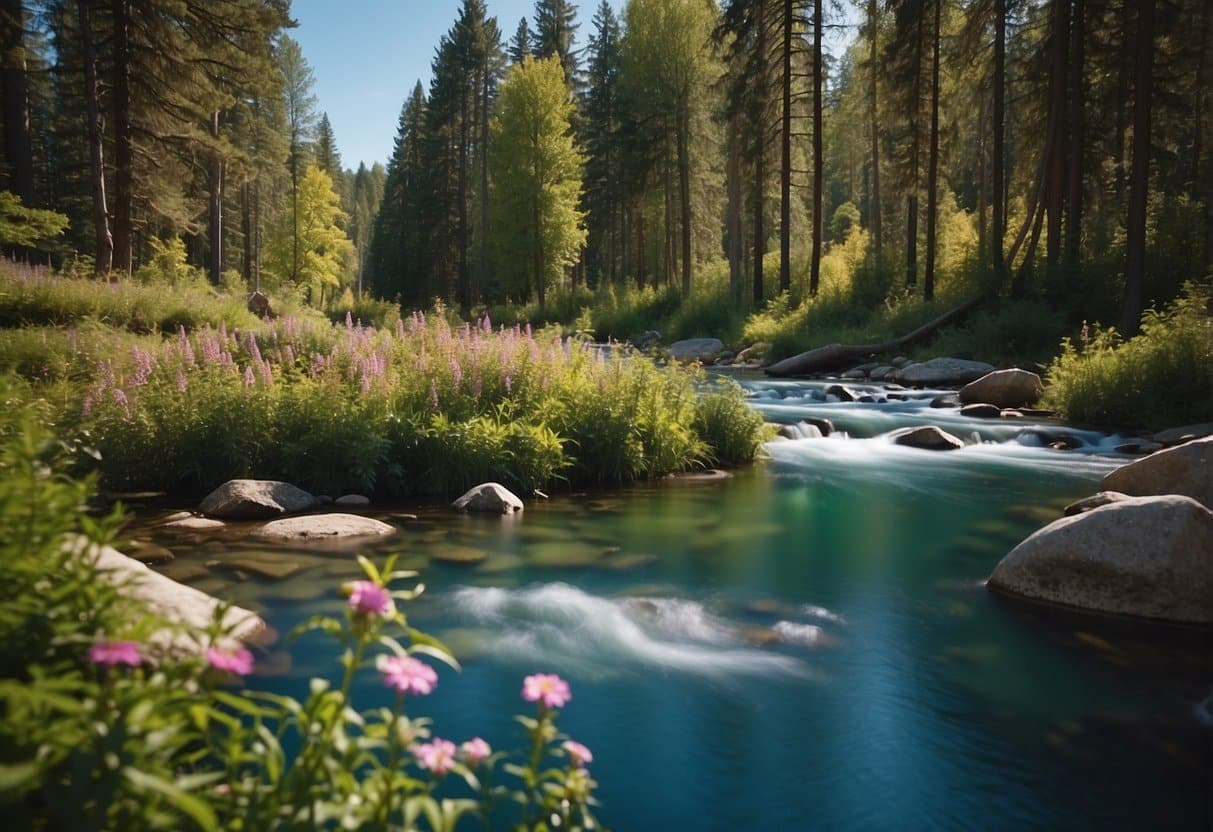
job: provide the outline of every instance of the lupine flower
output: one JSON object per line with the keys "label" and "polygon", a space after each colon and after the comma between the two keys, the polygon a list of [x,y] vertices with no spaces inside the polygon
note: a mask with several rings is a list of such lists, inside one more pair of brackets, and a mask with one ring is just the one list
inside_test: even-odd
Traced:
{"label": "lupine flower", "polygon": [[262,360],[262,355],[255,337],[252,333],[249,333],[247,346],[249,354],[252,358],[254,363],[260,363]]}
{"label": "lupine flower", "polygon": [[418,695],[427,695],[432,692],[437,683],[437,675],[434,669],[427,664],[410,656],[392,656],[380,658],[379,669],[384,677],[384,684],[398,693],[412,693]]}
{"label": "lupine flower", "polygon": [[87,417],[91,414],[94,402],[92,394],[87,394],[82,403],[82,415]]}
{"label": "lupine flower", "polygon": [[138,643],[131,641],[103,641],[92,645],[89,650],[89,661],[94,664],[109,667],[120,665],[126,665],[132,667],[139,666],[142,660]]}
{"label": "lupine flower", "polygon": [[391,616],[395,611],[394,603],[388,590],[372,581],[366,580],[361,580],[353,582],[350,593],[348,603],[357,613],[384,616]]}
{"label": "lupine flower", "polygon": [[455,761],[456,747],[454,743],[448,740],[435,738],[432,742],[420,745],[416,751],[417,760],[421,766],[439,776],[444,775],[451,764]]}
{"label": "lupine flower", "polygon": [[187,390],[187,380],[184,371],[178,370],[176,378],[176,386],[180,394],[185,394]]}
{"label": "lupine flower", "polygon": [[119,388],[113,388],[112,393],[112,397],[115,403],[123,409],[125,415],[129,417],[130,413],[129,408],[129,401],[124,391]]}
{"label": "lupine flower", "polygon": [[209,665],[216,670],[227,672],[242,676],[248,675],[252,672],[254,660],[252,654],[248,649],[241,647],[230,652],[221,650],[216,647],[209,647],[206,652],[206,658]]}
{"label": "lupine flower", "polygon": [[546,708],[562,708],[571,698],[571,694],[568,684],[560,676],[553,674],[536,674],[525,677],[522,693],[522,698],[527,701],[540,701]]}
{"label": "lupine flower", "polygon": [[250,366],[246,366],[244,374],[244,385],[246,388],[254,386],[256,381],[251,365]]}
{"label": "lupine flower", "polygon": [[439,408],[439,398],[435,380],[431,378],[430,392],[430,396],[432,408],[437,412]]}
{"label": "lupine flower", "polygon": [[571,740],[566,740],[561,746],[569,755],[572,765],[577,768],[582,768],[593,761],[593,756],[590,750],[584,745],[578,742]]}
{"label": "lupine flower", "polygon": [[476,737],[471,740],[463,742],[460,747],[463,758],[469,765],[474,767],[491,755],[492,749],[486,741],[479,737]]}

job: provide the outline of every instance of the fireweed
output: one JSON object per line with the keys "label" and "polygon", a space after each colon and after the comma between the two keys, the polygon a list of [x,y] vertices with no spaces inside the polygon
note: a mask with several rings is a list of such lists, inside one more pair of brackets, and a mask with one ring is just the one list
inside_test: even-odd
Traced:
{"label": "fireweed", "polygon": [[156,347],[136,345],[100,358],[68,421],[89,435],[100,452],[103,480],[109,488],[202,491],[234,476],[285,479],[317,491],[372,490],[385,494],[449,494],[490,478],[528,492],[557,480],[607,483],[659,476],[711,463],[742,464],[755,456],[762,425],[756,418],[705,418],[703,414],[742,413],[746,408],[739,388],[721,388],[706,412],[696,393],[704,378],[692,368],[659,368],[646,359],[606,355],[581,340],[516,326],[493,329],[490,321],[453,325],[443,315],[415,313],[387,328],[368,328],[351,318],[335,326],[316,319],[285,316],[251,330],[206,326],[165,337]]}
{"label": "fireweed", "polygon": [[[96,485],[54,473],[68,450],[50,440],[35,407],[17,404],[0,413],[0,554],[6,565],[6,579],[0,587],[0,746],[5,749],[0,800],[12,829],[230,830],[345,828],[409,830],[458,830],[508,824],[515,829],[596,828],[589,751],[557,731],[554,704],[569,701],[568,684],[546,673],[552,695],[537,701],[537,716],[520,718],[527,730],[522,748],[493,750],[482,737],[466,734],[461,743],[431,735],[430,720],[414,713],[418,702],[443,691],[434,663],[458,665],[438,642],[409,626],[403,608],[423,588],[395,589],[416,573],[392,571],[392,558],[380,569],[360,558],[366,577],[347,585],[343,615],[310,618],[294,634],[336,639],[342,649],[335,679],[314,678],[304,700],[236,687],[254,670],[256,656],[223,631],[221,609],[209,628],[185,631],[151,616],[96,571],[89,546],[106,541],[122,517],[93,520],[79,512]],[[373,679],[391,704],[360,710],[352,695],[358,678]],[[10,382],[0,379],[4,399],[12,404]]]}

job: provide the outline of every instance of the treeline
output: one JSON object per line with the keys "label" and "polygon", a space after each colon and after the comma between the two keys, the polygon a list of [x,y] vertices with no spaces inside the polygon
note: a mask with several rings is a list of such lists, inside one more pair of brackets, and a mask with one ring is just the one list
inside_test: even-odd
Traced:
{"label": "treeline", "polygon": [[319,301],[358,280],[386,174],[381,165],[344,171],[328,117],[317,112],[311,71],[297,43],[289,38],[289,0],[46,0],[32,3],[4,0],[0,5],[4,140],[0,162],[0,191],[12,192],[25,207],[51,208],[69,218],[66,235],[49,248],[76,270],[132,272],[178,254],[204,270],[214,282],[241,280],[251,287],[292,284]]}
{"label": "treeline", "polygon": [[[261,276],[327,292],[365,278],[378,294],[420,308],[440,299],[470,310],[484,303],[542,302],[552,290],[570,287],[657,287],[688,297],[727,262],[727,292],[735,305],[760,304],[781,290],[798,299],[841,288],[870,305],[892,294],[1042,296],[1079,314],[1121,312],[1124,331],[1134,332],[1143,306],[1175,297],[1183,280],[1203,276],[1213,262],[1213,169],[1207,123],[1213,89],[1213,10],[1201,0],[856,0],[845,10],[819,0],[628,0],[620,16],[604,1],[586,25],[566,0],[537,0],[534,16],[504,30],[482,0],[463,0],[450,30],[436,46],[429,88],[417,84],[403,104],[394,152],[386,170],[342,171],[331,132],[316,116],[306,61],[288,36],[289,7],[273,0],[129,0],[26,3],[3,0],[4,109],[3,181],[26,205],[58,209],[71,218],[68,247],[93,254],[97,267],[135,268],[156,253],[155,240],[180,235],[193,263],[208,265],[214,280],[231,268],[252,284]],[[853,280],[841,281],[822,265],[845,242]],[[853,26],[847,48],[828,54],[831,27]]]}

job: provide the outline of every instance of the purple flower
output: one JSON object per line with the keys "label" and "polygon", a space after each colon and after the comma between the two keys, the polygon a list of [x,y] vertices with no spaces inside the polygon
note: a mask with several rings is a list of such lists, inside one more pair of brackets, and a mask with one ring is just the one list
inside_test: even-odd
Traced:
{"label": "purple flower", "polygon": [[546,708],[561,708],[571,699],[571,693],[568,684],[560,676],[553,674],[535,674],[525,677],[521,695],[524,700],[533,702],[540,701]]}
{"label": "purple flower", "polygon": [[93,644],[89,650],[89,661],[94,664],[109,667],[120,665],[135,667],[139,666],[142,660],[138,643],[131,641],[104,641]]}
{"label": "purple flower", "polygon": [[470,766],[474,767],[491,755],[492,750],[488,743],[480,737],[476,737],[461,744],[460,750],[464,759]]}
{"label": "purple flower", "polygon": [[248,675],[252,672],[254,661],[252,653],[247,648],[239,647],[232,651],[225,651],[213,646],[206,650],[206,658],[209,665],[216,670],[227,672],[242,676]]}
{"label": "purple flower", "polygon": [[444,775],[450,766],[455,760],[456,748],[455,744],[448,740],[435,738],[432,742],[420,745],[416,750],[416,756],[421,767],[431,771],[438,776]]}
{"label": "purple flower", "polygon": [[244,386],[247,388],[254,386],[256,381],[251,365],[250,366],[246,366],[244,374]]}
{"label": "purple flower", "polygon": [[366,580],[359,580],[352,584],[348,602],[350,606],[356,613],[383,616],[391,616],[395,611],[394,603],[388,590],[372,581]]}
{"label": "purple flower", "polygon": [[589,749],[584,745],[578,742],[571,740],[566,740],[561,747],[568,753],[573,767],[582,768],[593,761],[593,756]]}
{"label": "purple flower", "polygon": [[383,658],[379,661],[379,669],[384,677],[384,684],[398,693],[412,693],[418,695],[427,695],[432,692],[437,683],[437,675],[434,669],[425,663],[410,656],[391,656]]}
{"label": "purple flower", "polygon": [[176,385],[180,394],[185,394],[187,390],[187,380],[184,371],[178,370],[176,378]]}

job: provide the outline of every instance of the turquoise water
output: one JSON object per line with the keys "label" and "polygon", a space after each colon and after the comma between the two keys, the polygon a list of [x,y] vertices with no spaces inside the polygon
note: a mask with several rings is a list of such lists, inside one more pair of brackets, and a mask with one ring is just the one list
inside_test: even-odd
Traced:
{"label": "turquoise water", "polygon": [[[840,431],[829,438],[770,443],[768,460],[719,482],[675,482],[533,502],[514,520],[457,517],[444,508],[417,509],[388,547],[422,570],[428,592],[408,610],[412,624],[446,639],[465,665],[462,673],[441,669],[438,695],[417,702],[413,712],[433,716],[436,734],[459,741],[480,734],[496,746],[523,745],[512,714],[525,709],[518,696],[524,674],[558,672],[572,683],[573,700],[561,716],[561,728],[592,749],[603,822],[617,830],[981,829],[1208,829],[1213,812],[1213,731],[1196,704],[1213,690],[1208,631],[1130,623],[1007,601],[988,593],[982,583],[1002,555],[1074,499],[1095,491],[1100,476],[1127,460],[1110,452],[1116,440],[1076,431],[1083,448],[1064,452],[1042,447],[1035,423],[975,422],[926,405],[930,397],[875,405],[826,402],[820,385],[748,380],[754,404],[776,422],[828,416]],[[305,571],[283,581],[201,585],[257,606],[280,632],[314,612],[340,608],[336,582],[352,574],[348,552],[299,553]],[[336,668],[325,644],[305,640],[269,656],[262,665],[279,670],[253,684],[302,696],[308,676]],[[879,435],[894,427],[930,422],[977,442],[952,453],[920,451],[891,445]],[[356,691],[363,706],[389,702],[375,678]],[[205,558],[229,556],[213,544]]]}

